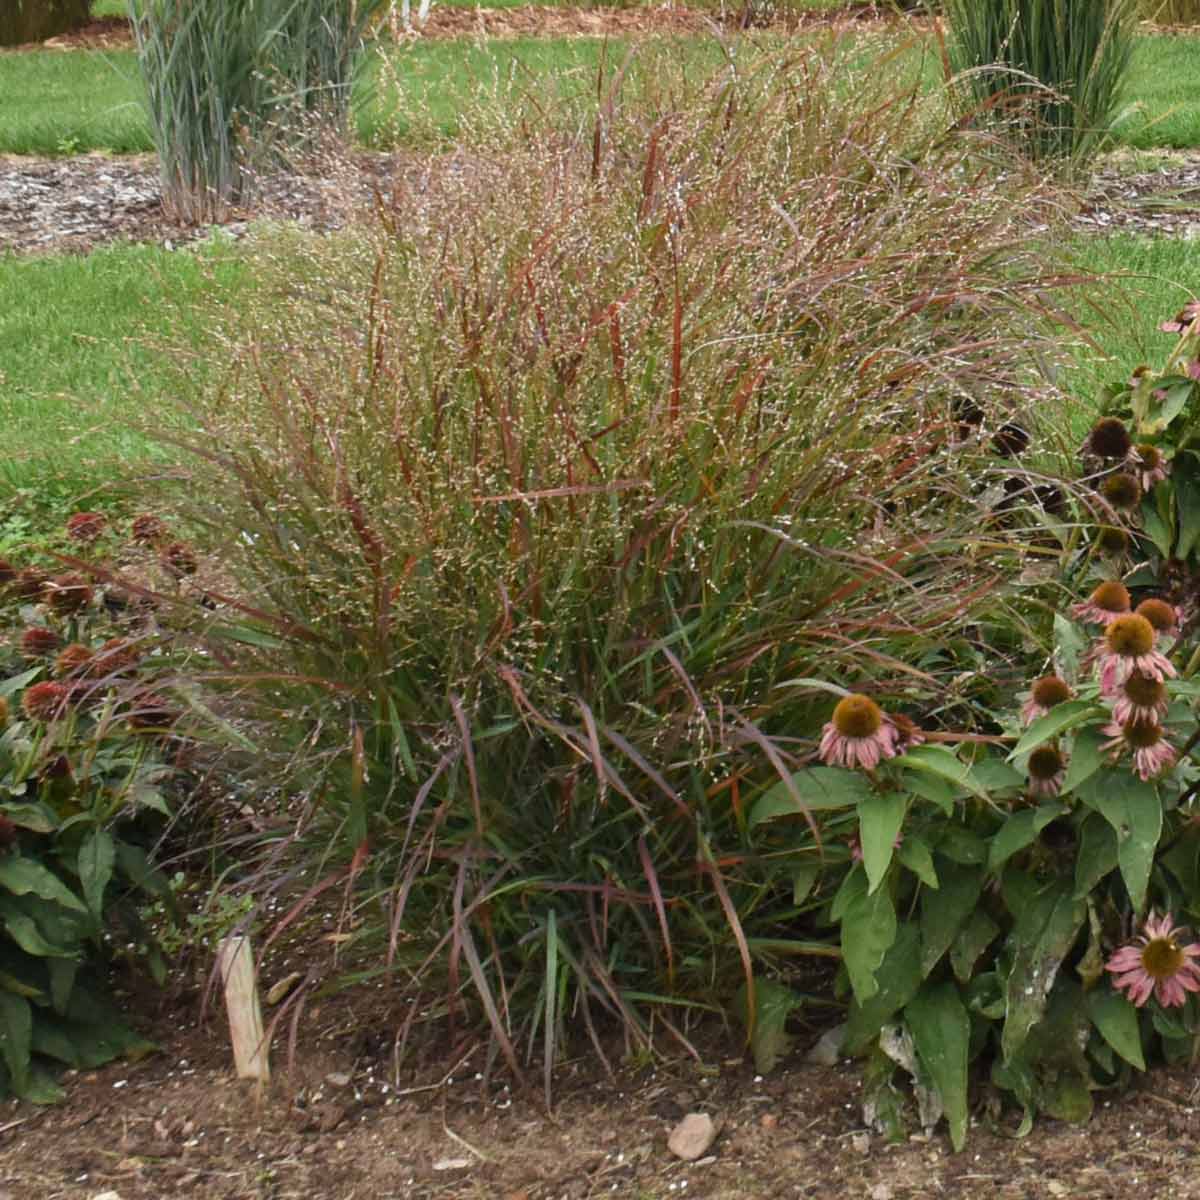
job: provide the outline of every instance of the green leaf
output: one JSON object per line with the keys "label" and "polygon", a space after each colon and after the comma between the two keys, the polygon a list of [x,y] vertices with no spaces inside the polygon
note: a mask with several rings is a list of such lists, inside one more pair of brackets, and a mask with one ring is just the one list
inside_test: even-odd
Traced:
{"label": "green leaf", "polygon": [[869,892],[875,891],[883,880],[891,863],[896,839],[902,827],[907,804],[904,794],[894,792],[874,793],[862,801],[858,807],[860,839],[863,853],[863,863],[869,883]]}
{"label": "green leaf", "polygon": [[38,988],[23,982],[7,972],[0,970],[0,988],[26,998],[40,1001],[44,999],[44,993]]}
{"label": "green leaf", "polygon": [[21,804],[13,803],[0,805],[0,812],[16,825],[34,832],[44,834],[53,832],[58,826],[58,816],[46,805],[39,802]]}
{"label": "green leaf", "polygon": [[74,958],[78,955],[75,949],[60,946],[47,941],[34,919],[23,913],[13,910],[6,905],[0,904],[0,920],[9,934],[19,947],[28,953],[38,957]]}
{"label": "green leaf", "polygon": [[1063,678],[1072,684],[1078,679],[1080,659],[1090,643],[1081,627],[1061,614],[1055,613],[1053,628],[1055,651],[1055,658],[1059,665]]}
{"label": "green leaf", "polygon": [[949,960],[956,978],[965,985],[971,980],[979,957],[1000,932],[1000,928],[992,918],[981,909],[975,909],[968,918],[950,948]]}
{"label": "green leaf", "polygon": [[909,749],[906,754],[899,756],[893,760],[895,765],[927,773],[945,780],[982,798],[986,798],[986,794],[973,777],[970,768],[951,751],[941,745],[920,745]]}
{"label": "green leaf", "polygon": [[988,870],[995,872],[1015,853],[1032,843],[1046,826],[1067,811],[1063,805],[1056,804],[1044,804],[1036,809],[1023,809],[1012,814],[991,839],[988,858]]}
{"label": "green leaf", "polygon": [[895,855],[903,865],[920,879],[927,887],[935,890],[939,888],[939,878],[933,863],[933,858],[929,847],[925,841],[915,835],[906,835]]}
{"label": "green leaf", "polygon": [[1171,557],[1171,549],[1173,538],[1173,532],[1163,520],[1154,508],[1151,502],[1148,498],[1142,504],[1142,532],[1148,538],[1155,548],[1164,559]]}
{"label": "green leaf", "polygon": [[1175,492],[1178,500],[1179,530],[1177,554],[1180,559],[1187,559],[1200,543],[1200,490],[1193,479],[1181,476],[1174,480]]}
{"label": "green leaf", "polygon": [[951,1141],[955,1151],[960,1151],[965,1144],[968,1122],[967,1086],[970,1022],[956,987],[951,981],[926,985],[905,1008],[905,1020],[912,1034],[917,1057],[929,1080],[938,1092],[947,1119]]}
{"label": "green leaf", "polygon": [[106,830],[97,828],[81,843],[78,853],[78,872],[85,900],[93,916],[98,920],[102,918],[104,893],[112,876],[115,860],[115,850],[112,837]]}
{"label": "green leaf", "polygon": [[808,897],[821,873],[820,863],[805,863],[793,869],[791,874],[793,891],[792,901],[793,907],[800,907]]}
{"label": "green leaf", "polygon": [[1008,758],[1009,763],[1046,742],[1077,726],[1106,715],[1105,711],[1089,700],[1073,700],[1057,705],[1046,714],[1033,722],[1021,737]]}
{"label": "green leaf", "polygon": [[929,801],[934,804],[948,817],[953,817],[955,799],[961,793],[961,789],[955,787],[942,778],[910,770],[902,771],[900,783],[903,790],[913,795]]}
{"label": "green leaf", "polygon": [[1087,816],[1080,830],[1078,851],[1076,855],[1074,896],[1078,899],[1084,899],[1100,881],[1118,866],[1118,847],[1117,836],[1109,823],[1097,813],[1092,813]]}
{"label": "green leaf", "polygon": [[[754,1058],[756,1071],[762,1074],[768,1074],[787,1053],[792,1041],[786,1030],[786,1021],[793,1010],[801,1006],[802,1001],[792,989],[774,979],[755,978],[755,1008],[751,1039],[751,1050]],[[751,1027],[748,1018],[746,988],[744,983],[736,997],[737,1010],[745,1026]]]}
{"label": "green leaf", "polygon": [[948,863],[940,864],[940,887],[937,893],[926,892],[921,895],[921,932],[922,936],[921,971],[923,975],[928,975],[952,943],[961,925],[975,908],[982,890],[984,872],[977,867]]}
{"label": "green leaf", "polygon": [[22,1095],[28,1085],[33,1019],[29,1001],[25,998],[8,991],[0,991],[0,1053],[11,1077],[13,1091],[18,1095]]}
{"label": "green leaf", "polygon": [[[810,810],[854,807],[873,794],[868,780],[860,772],[828,767],[814,767],[799,771],[791,776],[791,782],[804,807]],[[754,805],[749,815],[748,824],[752,828],[764,821],[784,816],[795,816],[803,811],[787,784],[780,780],[763,794]]]}
{"label": "green leaf", "polygon": [[1122,1058],[1140,1071],[1146,1070],[1142,1049],[1137,1009],[1123,996],[1106,987],[1097,986],[1086,993],[1088,1013],[1093,1023],[1105,1041]]}
{"label": "green leaf", "polygon": [[1131,775],[1106,773],[1101,778],[1090,781],[1080,793],[1080,798],[1107,820],[1117,834],[1118,862],[1134,911],[1140,913],[1144,908],[1149,879],[1162,827],[1162,808],[1156,787]]}
{"label": "green leaf", "polygon": [[882,1026],[910,1001],[920,988],[923,979],[920,954],[920,934],[915,924],[906,921],[899,926],[896,937],[875,974],[878,990],[875,995],[862,1002],[856,999],[851,1001],[842,1044],[842,1053],[857,1056],[877,1037]]}
{"label": "green leaf", "polygon": [[[1164,431],[1171,423],[1186,407],[1193,391],[1193,385],[1190,379],[1183,378],[1162,388],[1163,380],[1158,381],[1160,385],[1154,392],[1155,409],[1153,417],[1149,417],[1140,423],[1139,433],[1144,436],[1151,437]],[[1156,394],[1161,391],[1165,393],[1165,398],[1160,400]]]}
{"label": "green leaf", "polygon": [[897,920],[892,900],[887,889],[879,889],[868,895],[865,871],[853,874],[857,885],[846,901],[841,927],[841,944],[843,959],[856,999],[862,1004],[880,990],[875,975],[896,936]]}
{"label": "green leaf", "polygon": [[1061,790],[1062,794],[1074,791],[1104,765],[1105,757],[1100,749],[1106,738],[1096,729],[1085,729],[1075,737]]}
{"label": "green leaf", "polygon": [[[1006,1015],[1001,1041],[1004,1059],[1007,1063],[1019,1053],[1033,1027],[1043,1014],[1049,993],[1064,957],[1071,948],[1086,917],[1087,905],[1061,889],[1039,895],[1037,905],[1019,916],[1013,935],[1016,951],[1006,986]],[[1036,920],[1046,911],[1045,921]]]}
{"label": "green leaf", "polygon": [[83,912],[87,912],[87,907],[59,878],[38,862],[14,854],[0,858],[0,886],[17,895],[33,894],[43,899],[52,900],[68,908]]}
{"label": "green leaf", "polygon": [[21,690],[36,679],[45,671],[44,666],[39,665],[17,675],[0,681],[0,697],[6,698]]}
{"label": "green leaf", "polygon": [[988,845],[982,838],[960,826],[948,825],[939,831],[935,841],[935,848],[937,852],[955,862],[966,864],[985,863],[988,853]]}
{"label": "green leaf", "polygon": [[46,963],[50,979],[51,993],[51,1002],[55,1011],[63,1016],[68,1012],[74,985],[79,966],[79,961],[60,958],[47,958]]}
{"label": "green leaf", "polygon": [[971,777],[990,797],[998,793],[1023,788],[1026,782],[1024,774],[1014,768],[1009,763],[990,754],[970,766]]}

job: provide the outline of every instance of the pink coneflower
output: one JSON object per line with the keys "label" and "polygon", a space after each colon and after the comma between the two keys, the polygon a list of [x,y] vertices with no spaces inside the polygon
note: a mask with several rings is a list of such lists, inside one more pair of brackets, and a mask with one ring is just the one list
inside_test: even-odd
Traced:
{"label": "pink coneflower", "polygon": [[1056,747],[1049,745],[1043,745],[1034,750],[1027,761],[1027,771],[1029,778],[1029,791],[1031,795],[1050,797],[1058,795],[1064,778],[1067,764],[1066,759]]}
{"label": "pink coneflower", "polygon": [[1194,300],[1185,305],[1173,319],[1160,323],[1159,330],[1163,332],[1174,333],[1182,333],[1187,332],[1200,315],[1200,301]]}
{"label": "pink coneflower", "polygon": [[1028,699],[1023,706],[1021,712],[1023,723],[1027,725],[1047,714],[1051,708],[1071,699],[1074,693],[1068,684],[1057,675],[1051,674],[1038,679],[1033,683]]}
{"label": "pink coneflower", "polygon": [[1153,911],[1147,917],[1142,932],[1131,945],[1121,947],[1106,962],[1105,969],[1113,975],[1112,984],[1115,990],[1125,992],[1129,1000],[1137,1007],[1142,1007],[1153,993],[1162,1008],[1181,1006],[1186,1002],[1187,993],[1200,991],[1200,965],[1193,960],[1200,956],[1200,946],[1193,944],[1181,945],[1178,938],[1183,928],[1174,926],[1171,913],[1158,918]]}
{"label": "pink coneflower", "polygon": [[1103,727],[1102,733],[1111,739],[1101,747],[1106,751],[1112,751],[1117,758],[1126,750],[1131,751],[1135,773],[1144,781],[1149,781],[1174,765],[1178,757],[1175,748],[1166,740],[1162,726],[1156,722],[1140,722],[1123,725],[1112,723]]}
{"label": "pink coneflower", "polygon": [[90,544],[99,538],[106,529],[108,522],[104,514],[96,512],[77,512],[67,519],[65,529],[67,536],[73,540],[83,544]]}
{"label": "pink coneflower", "polygon": [[1115,618],[1131,611],[1131,597],[1124,585],[1117,581],[1109,580],[1101,583],[1093,590],[1087,600],[1073,606],[1070,614],[1078,620],[1107,626]]}
{"label": "pink coneflower", "polygon": [[1158,635],[1170,638],[1178,637],[1182,620],[1181,610],[1176,606],[1158,598],[1148,598],[1139,603],[1134,611],[1148,620]]}
{"label": "pink coneflower", "polygon": [[1161,682],[1164,677],[1175,677],[1176,670],[1167,658],[1155,649],[1156,633],[1147,617],[1132,613],[1117,617],[1107,625],[1103,638],[1094,651],[1100,688],[1103,695],[1112,698],[1131,675],[1138,673]]}
{"label": "pink coneflower", "polygon": [[1167,477],[1170,472],[1170,462],[1156,446],[1143,443],[1135,446],[1130,452],[1126,461],[1127,468],[1136,474],[1143,490],[1148,491]]}
{"label": "pink coneflower", "polygon": [[93,653],[90,648],[81,643],[72,643],[64,648],[56,657],[53,670],[55,676],[60,677],[69,676],[82,671],[93,658]]}
{"label": "pink coneflower", "polygon": [[1166,687],[1163,682],[1135,673],[1128,678],[1115,695],[1113,707],[1113,718],[1118,725],[1124,726],[1132,724],[1157,724],[1167,712],[1169,700]]}
{"label": "pink coneflower", "polygon": [[824,726],[819,751],[822,761],[828,765],[873,769],[884,759],[895,757],[900,751],[901,736],[892,720],[886,716],[874,701],[862,694],[851,694],[840,701],[834,709],[831,720]]}
{"label": "pink coneflower", "polygon": [[1113,417],[1106,417],[1096,421],[1081,449],[1082,453],[1091,455],[1104,459],[1125,459],[1132,447],[1132,439],[1124,423]]}

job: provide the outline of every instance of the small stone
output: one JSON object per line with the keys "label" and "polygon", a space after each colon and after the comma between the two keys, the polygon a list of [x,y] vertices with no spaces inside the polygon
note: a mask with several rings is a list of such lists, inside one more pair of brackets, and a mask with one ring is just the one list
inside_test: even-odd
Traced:
{"label": "small stone", "polygon": [[853,1135],[850,1140],[853,1150],[859,1154],[865,1156],[870,1153],[871,1141],[870,1134],[866,1132],[860,1132]]}
{"label": "small stone", "polygon": [[834,1066],[838,1063],[845,1032],[845,1025],[841,1024],[827,1031],[810,1050],[806,1056],[806,1061],[815,1065],[826,1066]]}
{"label": "small stone", "polygon": [[342,1072],[335,1072],[325,1075],[325,1083],[335,1089],[341,1089],[349,1086],[351,1079],[350,1074]]}
{"label": "small stone", "polygon": [[870,1200],[892,1200],[893,1194],[892,1188],[887,1183],[879,1183],[870,1188],[868,1195]]}
{"label": "small stone", "polygon": [[765,1113],[760,1118],[760,1125],[764,1131],[771,1131],[776,1129],[779,1123],[778,1117],[772,1113]]}
{"label": "small stone", "polygon": [[471,1166],[471,1160],[466,1158],[445,1158],[435,1161],[432,1165],[432,1170],[437,1171],[461,1170]]}
{"label": "small stone", "polygon": [[1057,1180],[1052,1180],[1047,1182],[1047,1190],[1055,1197],[1061,1197],[1068,1194],[1068,1190],[1067,1186]]}
{"label": "small stone", "polygon": [[683,1118],[672,1131],[668,1140],[668,1149],[677,1157],[686,1161],[695,1161],[704,1155],[712,1145],[717,1135],[717,1128],[711,1116],[707,1113],[693,1112]]}
{"label": "small stone", "polygon": [[94,1195],[90,1200],[121,1200],[120,1194],[114,1190],[108,1190]]}

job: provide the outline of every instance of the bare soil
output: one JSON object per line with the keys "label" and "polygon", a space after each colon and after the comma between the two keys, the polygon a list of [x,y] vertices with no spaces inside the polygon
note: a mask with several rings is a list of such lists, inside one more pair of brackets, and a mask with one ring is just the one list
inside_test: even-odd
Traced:
{"label": "bare soil", "polygon": [[[305,1009],[296,1032],[296,1061],[286,1070],[286,1034],[276,1038],[276,1077],[266,1092],[234,1079],[227,1037],[219,1012],[201,1024],[199,993],[162,1003],[146,992],[128,1001],[162,1049],[137,1063],[121,1063],[70,1078],[67,1102],[45,1110],[15,1103],[0,1112],[0,1196],[23,1200],[54,1200],[116,1193],[120,1200],[284,1198],[444,1200],[590,1200],[612,1196],[651,1200],[689,1196],[712,1200],[974,1198],[1005,1200],[1200,1196],[1194,1162],[1200,1150],[1200,1089],[1189,1071],[1155,1071],[1134,1094],[1097,1103],[1097,1116],[1084,1128],[1043,1119],[1023,1141],[1009,1136],[1016,1116],[1001,1117],[1002,1129],[976,1124],[964,1153],[953,1154],[940,1130],[891,1146],[862,1126],[856,1065],[808,1065],[800,1052],[766,1079],[756,1074],[732,1035],[714,1029],[703,1043],[704,1064],[682,1059],[605,1076],[587,1059],[562,1069],[552,1110],[498,1074],[485,1080],[483,1051],[428,1039],[398,1074],[391,1061],[402,997],[364,987]],[[667,1135],[685,1112],[709,1112],[721,1129],[712,1149],[698,1162],[684,1163],[667,1150]]]}

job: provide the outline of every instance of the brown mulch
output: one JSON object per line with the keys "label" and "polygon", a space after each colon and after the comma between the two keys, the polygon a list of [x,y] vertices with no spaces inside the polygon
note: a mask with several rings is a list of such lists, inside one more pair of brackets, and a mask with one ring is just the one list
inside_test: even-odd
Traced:
{"label": "brown mulch", "polygon": [[[406,36],[437,39],[482,36],[493,38],[641,36],[646,34],[697,33],[721,24],[738,24],[742,18],[734,3],[724,15],[716,7],[712,12],[675,5],[579,8],[554,5],[532,5],[507,8],[471,7],[448,7],[435,4],[424,26]],[[764,22],[784,29],[874,22],[894,22],[900,18],[867,0],[824,11],[789,12],[785,3]],[[34,49],[106,49],[130,46],[132,39],[129,21],[122,17],[99,17],[77,30],[45,42],[11,48],[18,52]]]}
{"label": "brown mulch", "polygon": [[[891,1145],[862,1124],[859,1064],[812,1065],[802,1052],[818,1031],[797,1029],[799,1049],[769,1076],[757,1075],[734,1034],[718,1027],[700,1031],[701,1062],[684,1057],[605,1075],[587,1057],[560,1070],[552,1109],[544,1108],[537,1069],[528,1091],[488,1067],[483,1049],[470,1041],[453,1048],[431,1031],[412,1039],[398,1068],[392,1054],[408,1003],[397,984],[356,989],[308,1005],[296,1028],[296,1059],[288,1062],[286,1020],[274,1043],[272,1084],[264,1093],[234,1079],[226,1027],[218,1010],[201,1020],[201,988],[166,999],[138,987],[124,1002],[161,1048],[149,1058],[67,1076],[67,1101],[45,1110],[14,1102],[0,1109],[0,1196],[17,1200],[93,1199],[112,1191],[122,1200],[300,1200],[376,1200],[598,1200],[602,1197],[710,1200],[992,1198],[996,1200],[1127,1200],[1128,1196],[1200,1198],[1200,1096],[1191,1072],[1157,1070],[1127,1097],[1097,1097],[1096,1116],[1083,1128],[1041,1118],[1027,1139],[1013,1139],[1018,1116],[1009,1110],[995,1127],[980,1114],[963,1153],[954,1154],[940,1129]],[[718,1139],[699,1162],[681,1162],[667,1149],[667,1133],[688,1112],[708,1112],[719,1127]],[[263,969],[264,990],[294,963],[279,961]]]}

